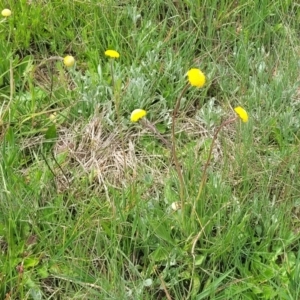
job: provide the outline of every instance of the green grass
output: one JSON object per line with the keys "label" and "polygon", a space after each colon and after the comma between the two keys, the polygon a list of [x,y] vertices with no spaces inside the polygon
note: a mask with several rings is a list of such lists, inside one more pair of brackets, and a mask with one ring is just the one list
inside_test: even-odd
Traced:
{"label": "green grass", "polygon": [[[0,22],[0,299],[288,299],[300,299],[300,259],[299,236],[300,216],[300,157],[299,28],[300,16],[299,5],[294,1],[226,1],[173,1],[169,0],[133,1],[5,1],[0,9],[11,8],[12,16]],[[176,150],[184,180],[184,199],[180,199],[180,181],[169,148],[162,144],[157,136],[139,123],[130,123],[130,112],[138,107],[147,110],[147,118],[170,143],[172,114],[177,98],[186,84],[185,74],[192,67],[200,68],[207,76],[207,84],[201,89],[189,87],[182,100],[176,123]],[[243,123],[238,120],[222,128],[215,142],[203,190],[199,192],[214,133],[223,121],[234,117],[234,106],[243,106],[249,114],[249,123]],[[69,54],[77,58],[75,67],[66,69],[59,58]],[[109,58],[103,54],[108,48],[120,51],[120,58],[113,61],[113,74]],[[184,207],[175,211],[171,207],[181,202]]]}

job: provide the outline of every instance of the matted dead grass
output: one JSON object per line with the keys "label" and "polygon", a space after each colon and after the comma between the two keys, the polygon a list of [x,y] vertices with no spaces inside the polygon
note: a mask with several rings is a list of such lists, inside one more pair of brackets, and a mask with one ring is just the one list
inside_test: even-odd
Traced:
{"label": "matted dead grass", "polygon": [[[72,184],[76,178],[80,178],[86,176],[97,185],[105,189],[109,185],[120,189],[132,182],[136,182],[143,179],[143,174],[151,177],[153,181],[152,184],[162,188],[166,179],[173,170],[170,149],[166,149],[166,152],[161,154],[154,154],[144,149],[139,140],[143,135],[149,135],[153,134],[149,130],[138,125],[132,128],[133,130],[116,127],[112,129],[105,126],[104,117],[100,114],[95,114],[87,124],[76,123],[69,127],[60,129],[54,151],[54,157],[65,156],[62,167],[68,177],[68,181]],[[181,119],[177,127],[176,133],[185,132],[189,139],[198,141],[193,151],[195,159],[199,159],[199,153],[205,139],[212,138],[214,130],[207,131],[201,121],[190,118]],[[213,152],[213,165],[219,164],[223,156],[221,142],[217,138]],[[57,181],[65,181],[64,174],[58,175]],[[199,161],[199,166],[204,165],[205,161]]]}
{"label": "matted dead grass", "polygon": [[[138,143],[139,138],[144,132],[143,130],[137,131],[123,130],[116,127],[112,130],[106,128],[101,115],[94,115],[87,124],[79,123],[69,127],[60,129],[57,141],[54,150],[54,156],[65,155],[65,160],[62,166],[66,173],[70,176],[69,181],[72,182],[75,176],[77,177],[88,176],[99,185],[104,187],[108,184],[117,188],[122,188],[132,181],[136,181],[142,172],[149,174],[158,182],[162,183],[165,176],[168,171],[168,165],[162,166],[163,158],[158,155],[153,155],[144,153]],[[160,160],[160,168],[156,167],[155,160]]]}
{"label": "matted dead grass", "polygon": [[35,84],[47,92],[51,93],[58,89],[61,89],[62,85],[66,89],[70,90],[75,89],[76,85],[74,81],[71,77],[69,73],[67,72],[66,67],[61,68],[61,69],[57,67],[57,64],[60,63],[63,65],[63,57],[57,56],[53,56],[43,60],[37,65],[32,69],[32,74]]}

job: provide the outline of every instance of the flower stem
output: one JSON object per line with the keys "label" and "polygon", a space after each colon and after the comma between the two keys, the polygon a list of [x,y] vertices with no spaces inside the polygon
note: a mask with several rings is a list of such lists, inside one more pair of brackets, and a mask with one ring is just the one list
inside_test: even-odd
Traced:
{"label": "flower stem", "polygon": [[180,193],[181,207],[183,210],[184,202],[184,188],[185,186],[181,168],[178,160],[176,152],[175,127],[176,117],[178,113],[180,107],[180,103],[183,96],[187,90],[189,86],[189,84],[187,84],[184,88],[181,93],[177,99],[173,112],[172,117],[172,157],[174,160],[176,171],[177,172],[180,186]]}
{"label": "flower stem", "polygon": [[166,140],[160,133],[152,123],[150,122],[145,118],[142,118],[140,122],[146,127],[148,127],[161,141],[167,148],[171,148],[171,146],[169,142],[169,141]]}
{"label": "flower stem", "polygon": [[114,74],[113,70],[114,72],[113,67],[113,59],[110,59],[110,66],[111,70],[112,82],[113,92],[115,88],[114,79]]}
{"label": "flower stem", "polygon": [[211,144],[208,157],[206,163],[205,162],[202,178],[199,186],[198,193],[196,199],[194,203],[193,212],[194,213],[196,208],[196,204],[199,200],[201,196],[203,189],[204,186],[206,182],[207,176],[207,170],[211,160],[212,153],[214,146],[216,140],[218,135],[222,128],[229,124],[230,124],[237,120],[237,118],[233,118],[222,122],[220,126],[217,129],[214,134]]}
{"label": "flower stem", "polygon": [[114,74],[113,59],[110,59],[110,65],[112,81],[112,89],[113,99],[115,107],[116,115],[118,122],[120,121],[119,108],[119,101],[117,92],[115,82]]}

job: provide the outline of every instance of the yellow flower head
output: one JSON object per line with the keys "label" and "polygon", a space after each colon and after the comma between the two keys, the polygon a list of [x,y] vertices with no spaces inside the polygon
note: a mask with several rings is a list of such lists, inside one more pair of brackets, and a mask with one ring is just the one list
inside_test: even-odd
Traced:
{"label": "yellow flower head", "polygon": [[54,123],[55,123],[57,116],[55,111],[54,113],[49,116],[50,121]]}
{"label": "yellow flower head", "polygon": [[177,210],[181,209],[181,202],[174,202],[171,204],[171,208],[175,211],[179,211]]}
{"label": "yellow flower head", "polygon": [[7,17],[11,16],[11,10],[7,9],[3,9],[1,12],[1,14],[3,17]]}
{"label": "yellow flower head", "polygon": [[238,106],[239,107],[234,108],[235,111],[240,118],[243,122],[248,122],[248,114],[242,107]]}
{"label": "yellow flower head", "polygon": [[117,51],[113,50],[106,50],[105,53],[105,55],[110,57],[111,58],[119,58],[120,56],[120,55]]}
{"label": "yellow flower head", "polygon": [[141,118],[145,117],[147,112],[145,110],[141,109],[135,109],[131,114],[130,120],[132,121],[130,122],[136,122],[140,120]]}
{"label": "yellow flower head", "polygon": [[188,78],[189,82],[191,85],[199,88],[203,87],[206,81],[206,77],[205,76],[201,70],[196,68],[191,68],[187,73]]}
{"label": "yellow flower head", "polygon": [[65,66],[70,67],[72,67],[74,65],[75,61],[74,57],[70,55],[68,55],[64,57],[63,61]]}

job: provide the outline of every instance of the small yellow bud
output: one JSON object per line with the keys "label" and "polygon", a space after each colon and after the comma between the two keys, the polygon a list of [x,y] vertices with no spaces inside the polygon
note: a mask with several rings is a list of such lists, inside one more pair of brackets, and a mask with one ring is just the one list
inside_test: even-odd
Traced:
{"label": "small yellow bud", "polygon": [[4,17],[7,17],[11,16],[11,10],[9,9],[4,9],[1,11],[1,15]]}
{"label": "small yellow bud", "polygon": [[56,119],[56,112],[52,113],[54,114],[50,114],[49,118],[51,122],[55,123]]}
{"label": "small yellow bud", "polygon": [[70,55],[66,56],[65,56],[63,60],[65,66],[70,67],[72,67],[74,65],[75,61],[74,57]]}
{"label": "small yellow bud", "polygon": [[173,202],[171,205],[172,210],[176,211],[180,209],[181,209],[181,202]]}

